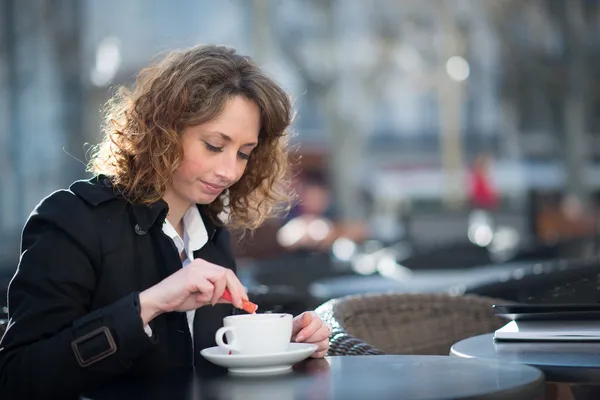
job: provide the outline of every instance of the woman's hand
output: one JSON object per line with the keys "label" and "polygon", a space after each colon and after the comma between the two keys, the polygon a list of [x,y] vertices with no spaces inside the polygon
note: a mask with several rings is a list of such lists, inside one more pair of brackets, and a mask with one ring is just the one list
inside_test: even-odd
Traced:
{"label": "woman's hand", "polygon": [[325,356],[329,348],[329,337],[331,333],[331,328],[321,320],[321,318],[313,311],[309,312],[305,312],[293,319],[292,340],[296,342],[312,343],[317,344],[318,347],[311,357],[316,358],[321,358]]}
{"label": "woman's hand", "polygon": [[232,270],[216,265],[201,259],[197,259],[155,285],[140,293],[140,304],[142,321],[145,325],[162,313],[177,311],[183,312],[196,309],[210,304],[227,303],[221,298],[225,289],[230,289],[234,306],[241,308],[243,299],[248,300],[245,289]]}

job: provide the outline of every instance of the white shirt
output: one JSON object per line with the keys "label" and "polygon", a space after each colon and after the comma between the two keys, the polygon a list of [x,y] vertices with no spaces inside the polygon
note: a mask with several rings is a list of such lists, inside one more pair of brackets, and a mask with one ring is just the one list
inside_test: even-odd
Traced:
{"label": "white shirt", "polygon": [[[186,257],[182,262],[182,267],[186,267],[190,262],[194,260],[194,252],[203,247],[208,241],[208,236],[207,231],[197,206],[193,204],[183,216],[184,237],[182,239],[175,229],[166,218],[162,228],[164,233],[172,239],[180,256],[183,252]],[[187,317],[189,329],[193,341],[193,326],[195,310],[187,311]]]}

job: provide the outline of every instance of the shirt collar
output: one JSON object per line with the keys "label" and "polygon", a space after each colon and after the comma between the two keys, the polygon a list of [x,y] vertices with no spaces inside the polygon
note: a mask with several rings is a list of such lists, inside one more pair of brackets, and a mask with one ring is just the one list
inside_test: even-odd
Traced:
{"label": "shirt collar", "polygon": [[197,206],[194,205],[187,210],[183,217],[184,237],[180,237],[177,232],[167,219],[164,220],[163,225],[163,232],[172,239],[180,253],[185,251],[187,256],[190,261],[194,259],[193,253],[203,247],[209,240],[207,229],[204,223],[203,219]]}
{"label": "shirt collar", "polygon": [[188,209],[183,218],[184,226],[185,231],[188,237],[188,247],[194,251],[198,250],[208,242],[208,233],[202,217],[197,206],[194,205]]}

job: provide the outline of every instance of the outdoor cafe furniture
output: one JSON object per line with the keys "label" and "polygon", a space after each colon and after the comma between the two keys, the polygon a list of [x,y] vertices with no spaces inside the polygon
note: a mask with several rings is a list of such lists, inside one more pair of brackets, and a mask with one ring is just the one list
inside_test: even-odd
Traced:
{"label": "outdoor cafe furniture", "polygon": [[310,359],[295,365],[291,372],[275,375],[234,375],[219,367],[202,374],[188,370],[178,370],[162,373],[158,376],[135,379],[124,379],[83,394],[80,398],[89,400],[156,399],[267,400],[320,399],[360,400],[367,399],[387,400],[392,399],[418,400],[465,399],[497,399],[530,400],[543,398],[545,382],[542,373],[536,368],[512,363],[478,360],[469,360],[445,356],[408,356],[386,355],[379,356],[329,357],[325,359]]}
{"label": "outdoor cafe furniture", "polygon": [[509,280],[513,274],[523,273],[529,269],[533,269],[533,263],[527,262],[516,262],[499,265],[494,264],[465,269],[461,268],[448,268],[437,270],[432,269],[413,271],[408,274],[385,276],[378,273],[370,275],[351,275],[331,277],[316,280],[310,284],[308,290],[310,295],[321,303],[333,299],[353,295],[393,292],[402,293],[439,293],[462,294],[468,289],[472,289]]}
{"label": "outdoor cafe furniture", "polygon": [[493,314],[492,307],[498,300],[477,296],[454,296],[442,294],[408,294],[387,293],[381,294],[350,296],[329,301],[317,308],[316,312],[332,327],[329,355],[388,354],[447,355],[451,347],[456,341],[479,334],[492,332],[501,327],[505,322]]}
{"label": "outdoor cafe furniture", "polygon": [[463,292],[469,294],[473,294],[497,298],[519,303],[541,304],[574,303],[598,303],[600,299],[600,258],[592,255],[588,257],[579,259],[564,259],[535,263],[526,268],[514,270],[504,275],[500,279],[472,285],[466,287]]}
{"label": "outdoor cafe furniture", "polygon": [[547,382],[571,384],[575,399],[600,399],[600,347],[598,342],[520,342],[494,341],[493,334],[489,333],[464,339],[454,344],[451,348],[450,355],[456,357],[467,359],[474,359],[510,362],[533,366],[541,370],[544,374]]}

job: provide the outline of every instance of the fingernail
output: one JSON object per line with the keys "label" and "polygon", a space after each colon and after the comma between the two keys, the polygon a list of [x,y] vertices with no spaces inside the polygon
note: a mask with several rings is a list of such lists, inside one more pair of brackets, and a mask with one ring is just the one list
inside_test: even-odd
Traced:
{"label": "fingernail", "polygon": [[297,342],[301,342],[305,339],[303,335],[299,335],[297,336],[295,341]]}

